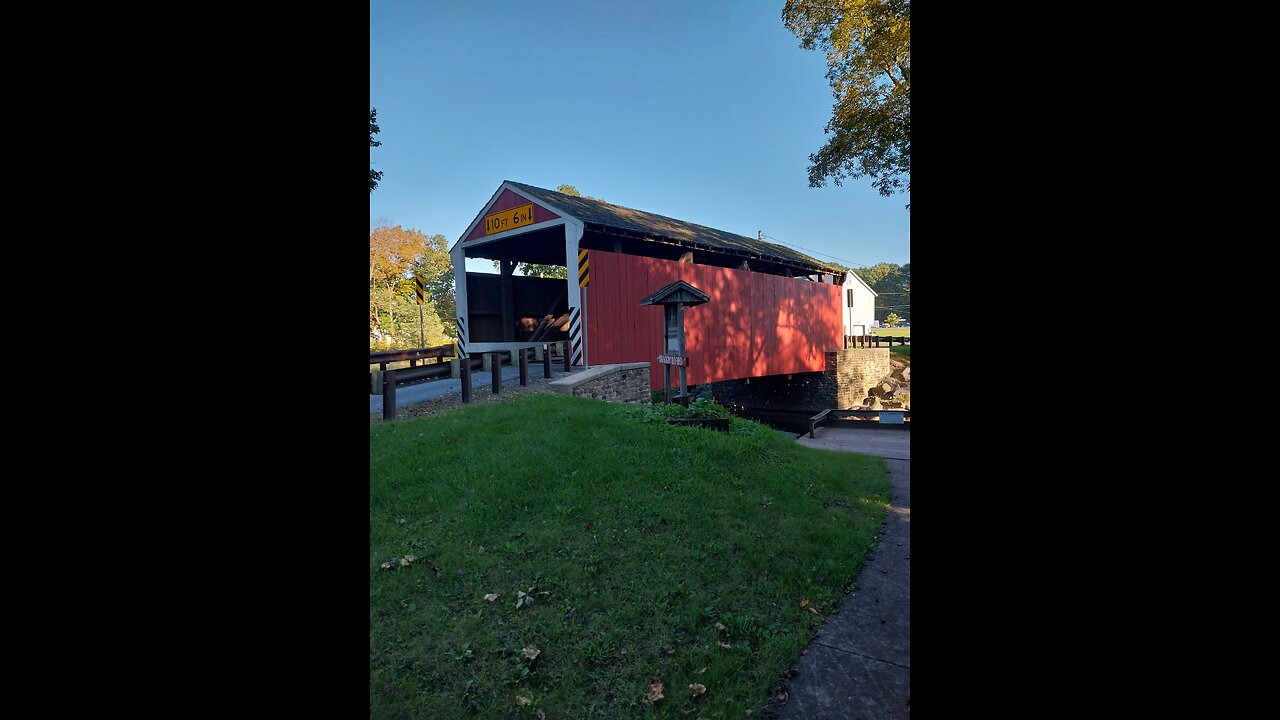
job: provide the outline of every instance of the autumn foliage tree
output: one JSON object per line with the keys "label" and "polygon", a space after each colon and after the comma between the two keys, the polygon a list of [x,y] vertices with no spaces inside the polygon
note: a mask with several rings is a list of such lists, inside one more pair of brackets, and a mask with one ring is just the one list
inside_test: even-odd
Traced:
{"label": "autumn foliage tree", "polygon": [[829,69],[827,74],[836,102],[825,130],[831,137],[817,153],[810,155],[809,185],[821,188],[829,178],[840,186],[842,179],[869,177],[881,195],[888,196],[910,188],[910,0],[786,0],[782,16],[786,28],[798,36],[804,49],[825,51]]}
{"label": "autumn foliage tree", "polygon": [[419,230],[379,225],[370,232],[370,347],[417,347],[420,341],[414,276],[422,277],[426,298],[424,313],[427,346],[443,344],[456,335],[456,305],[452,264],[447,252],[447,239],[442,235],[427,236]]}

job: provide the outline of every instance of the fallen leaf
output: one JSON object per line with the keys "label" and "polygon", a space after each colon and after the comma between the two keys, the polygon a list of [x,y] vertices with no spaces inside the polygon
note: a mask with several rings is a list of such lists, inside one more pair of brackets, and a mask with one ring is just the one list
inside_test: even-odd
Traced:
{"label": "fallen leaf", "polygon": [[527,696],[516,695],[516,700],[519,704],[523,706],[527,706],[532,704],[532,699]]}
{"label": "fallen leaf", "polygon": [[725,631],[726,627],[721,623],[720,622],[716,622],[714,626],[717,629],[721,631]]}
{"label": "fallen leaf", "polygon": [[696,671],[696,674],[703,674],[709,668],[707,667],[703,667],[703,668]]}
{"label": "fallen leaf", "polygon": [[405,555],[400,561],[401,566],[409,566],[416,560],[416,556],[412,555]]}
{"label": "fallen leaf", "polygon": [[396,520],[397,524],[401,525],[405,524],[406,520],[404,518],[400,518]]}
{"label": "fallen leaf", "polygon": [[782,673],[785,678],[789,679],[794,677],[799,674],[799,670],[795,667],[791,667]]}
{"label": "fallen leaf", "polygon": [[538,709],[535,714],[536,720],[545,720],[545,714],[542,709]]}
{"label": "fallen leaf", "polygon": [[815,615],[820,615],[820,612],[819,614],[817,610],[810,606],[809,611]]}
{"label": "fallen leaf", "polygon": [[652,677],[647,696],[650,702],[655,703],[664,699],[663,691],[664,687],[663,683],[656,677]]}
{"label": "fallen leaf", "polygon": [[494,593],[490,593],[485,595],[483,599],[489,602],[495,601],[500,595]]}
{"label": "fallen leaf", "polygon": [[482,546],[480,546],[477,553],[483,555],[485,552],[485,548]]}
{"label": "fallen leaf", "polygon": [[379,565],[382,570],[390,570],[394,569],[397,565],[397,558],[393,558]]}
{"label": "fallen leaf", "polygon": [[724,649],[731,649],[732,646],[727,643],[721,642],[720,641],[719,646]]}
{"label": "fallen leaf", "polygon": [[675,651],[675,647],[671,644],[663,644],[663,650],[668,654],[673,654]]}
{"label": "fallen leaf", "polygon": [[524,656],[530,660],[535,660],[539,656],[541,651],[535,647],[527,647],[522,650]]}
{"label": "fallen leaf", "polygon": [[687,710],[683,709],[679,709],[679,712],[684,716],[688,716],[696,712],[696,708],[694,709],[689,709]]}
{"label": "fallen leaf", "polygon": [[802,599],[800,602],[800,607],[805,607],[811,602],[807,599]]}
{"label": "fallen leaf", "polygon": [[702,684],[698,683],[689,684],[689,688],[693,696],[696,697],[703,695],[706,691],[706,686]]}
{"label": "fallen leaf", "polygon": [[785,704],[789,699],[789,694],[784,690],[777,693],[776,697],[779,704]]}

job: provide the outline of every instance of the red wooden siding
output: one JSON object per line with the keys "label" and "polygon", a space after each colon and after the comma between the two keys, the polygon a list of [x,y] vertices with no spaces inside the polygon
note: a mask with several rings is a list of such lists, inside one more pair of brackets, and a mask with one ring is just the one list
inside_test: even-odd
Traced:
{"label": "red wooden siding", "polygon": [[590,284],[586,290],[588,358],[591,365],[643,361],[651,362],[651,388],[661,388],[662,368],[654,359],[662,352],[663,316],[662,306],[639,306],[639,299],[676,280],[683,280],[709,294],[711,301],[685,310],[686,349],[689,356],[688,383],[695,384],[739,378],[826,370],[825,352],[841,348],[841,286],[746,271],[590,250]]}
{"label": "red wooden siding", "polygon": [[[489,215],[533,202],[533,219],[535,224],[551,220],[559,219],[560,216],[536,203],[508,190],[503,190],[492,206],[485,211],[485,215]],[[474,229],[464,240],[464,242],[478,238],[485,238],[485,224],[482,216]]]}

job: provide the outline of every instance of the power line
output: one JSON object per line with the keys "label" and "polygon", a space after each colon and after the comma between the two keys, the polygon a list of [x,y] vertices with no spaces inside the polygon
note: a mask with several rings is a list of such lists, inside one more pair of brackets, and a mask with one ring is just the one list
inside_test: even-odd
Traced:
{"label": "power line", "polygon": [[834,259],[851,266],[856,266],[860,267],[864,264],[856,262],[843,258],[813,250],[789,243],[767,235],[762,235],[762,237],[770,239],[774,241],[792,248]]}

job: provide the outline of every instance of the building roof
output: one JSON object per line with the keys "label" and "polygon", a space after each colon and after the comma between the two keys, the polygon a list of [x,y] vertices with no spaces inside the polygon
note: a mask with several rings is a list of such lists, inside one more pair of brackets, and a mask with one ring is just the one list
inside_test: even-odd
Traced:
{"label": "building roof", "polygon": [[823,262],[787,247],[693,223],[617,205],[603,201],[569,195],[512,181],[505,181],[512,187],[547,204],[561,209],[584,223],[585,229],[606,232],[610,230],[642,235],[646,240],[654,240],[739,257],[744,260],[760,260],[793,268],[804,273],[843,273],[844,267]]}
{"label": "building roof", "polygon": [[847,284],[848,279],[851,278],[855,280],[873,294],[871,295],[878,297],[878,294],[855,270],[849,269],[842,281],[842,285]]}
{"label": "building roof", "polygon": [[711,298],[704,292],[682,280],[678,280],[655,291],[639,301],[639,305],[670,304],[679,304],[694,306],[708,302]]}

